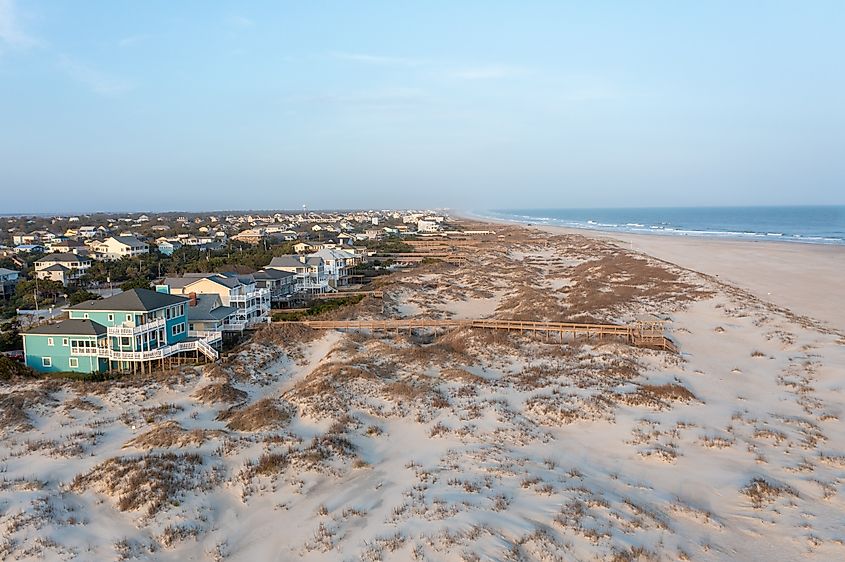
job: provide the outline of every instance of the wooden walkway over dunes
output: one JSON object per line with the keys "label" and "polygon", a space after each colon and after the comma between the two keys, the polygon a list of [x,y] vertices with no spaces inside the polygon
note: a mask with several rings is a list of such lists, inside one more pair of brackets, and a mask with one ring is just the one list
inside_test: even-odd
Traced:
{"label": "wooden walkway over dunes", "polygon": [[439,319],[407,318],[408,319],[338,321],[334,320],[307,320],[294,322],[315,329],[390,331],[400,332],[406,331],[410,334],[415,329],[443,329],[465,327],[506,331],[542,333],[548,340],[558,339],[562,343],[565,336],[576,340],[582,338],[588,341],[603,341],[607,339],[622,339],[634,346],[660,349],[675,353],[679,352],[676,346],[665,334],[665,321],[645,321],[619,325],[611,324],[597,324],[484,319],[463,319],[459,320]]}
{"label": "wooden walkway over dunes", "polygon": [[412,253],[379,253],[370,257],[374,259],[390,259],[402,263],[415,263],[420,262],[426,259],[432,259],[454,264],[463,264],[468,260],[465,256],[453,253],[433,252],[417,252]]}
{"label": "wooden walkway over dunes", "polygon": [[340,290],[336,292],[315,294],[310,297],[319,300],[337,299],[352,296],[371,296],[375,298],[383,298],[383,290],[359,291],[352,290],[348,291]]}

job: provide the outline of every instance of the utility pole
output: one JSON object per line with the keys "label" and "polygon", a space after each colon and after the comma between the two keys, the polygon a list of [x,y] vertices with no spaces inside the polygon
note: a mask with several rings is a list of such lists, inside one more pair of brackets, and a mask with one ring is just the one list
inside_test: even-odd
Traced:
{"label": "utility pole", "polygon": [[36,271],[35,284],[34,299],[36,314],[37,317],[38,309],[38,276]]}

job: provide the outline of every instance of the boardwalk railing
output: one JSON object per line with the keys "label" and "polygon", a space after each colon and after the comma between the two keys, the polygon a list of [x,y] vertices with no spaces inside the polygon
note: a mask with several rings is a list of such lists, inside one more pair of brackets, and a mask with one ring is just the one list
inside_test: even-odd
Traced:
{"label": "boardwalk railing", "polygon": [[407,319],[341,321],[335,320],[306,320],[294,322],[316,329],[360,330],[381,331],[406,331],[410,333],[415,329],[441,329],[463,327],[524,332],[544,332],[548,338],[558,336],[562,342],[565,334],[577,339],[580,335],[588,340],[595,339],[602,340],[606,337],[624,338],[630,344],[641,347],[657,348],[677,353],[677,348],[673,342],[664,335],[664,322],[660,321],[638,322],[622,325],[508,320],[490,319],[440,319],[406,318]]}
{"label": "boardwalk railing", "polygon": [[337,299],[352,296],[371,296],[375,298],[383,298],[383,291],[379,290],[367,291],[346,291],[341,290],[331,293],[323,293],[311,296],[311,298],[319,300],[328,299]]}

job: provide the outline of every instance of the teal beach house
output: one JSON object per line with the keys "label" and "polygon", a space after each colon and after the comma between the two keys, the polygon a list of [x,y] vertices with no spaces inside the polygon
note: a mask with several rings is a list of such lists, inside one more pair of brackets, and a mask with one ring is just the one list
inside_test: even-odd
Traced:
{"label": "teal beach house", "polygon": [[155,363],[177,355],[202,356],[212,360],[217,359],[222,333],[205,331],[193,333],[188,329],[189,298],[143,289],[133,289],[105,299],[86,301],[66,309],[69,318],[60,322],[37,327],[23,334],[26,365],[40,372],[68,372],[87,373],[147,371],[155,367]]}

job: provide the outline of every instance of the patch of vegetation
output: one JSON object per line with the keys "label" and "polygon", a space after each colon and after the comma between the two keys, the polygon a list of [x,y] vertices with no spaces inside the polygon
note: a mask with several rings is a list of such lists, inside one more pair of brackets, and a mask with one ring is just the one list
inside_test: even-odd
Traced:
{"label": "patch of vegetation", "polygon": [[316,300],[306,310],[291,312],[278,312],[273,314],[272,319],[274,322],[297,321],[310,317],[317,316],[328,313],[347,306],[356,304],[362,301],[365,295],[353,295],[353,296]]}

